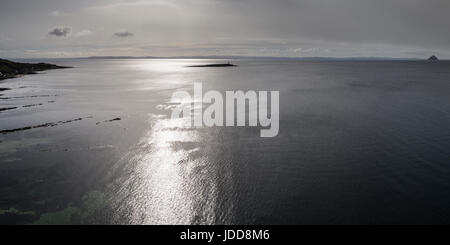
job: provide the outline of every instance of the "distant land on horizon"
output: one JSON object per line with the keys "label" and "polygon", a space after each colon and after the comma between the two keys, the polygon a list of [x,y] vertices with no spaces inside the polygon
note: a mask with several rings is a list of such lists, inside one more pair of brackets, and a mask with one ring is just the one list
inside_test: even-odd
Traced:
{"label": "distant land on horizon", "polygon": [[397,60],[411,60],[415,61],[422,60],[427,60],[428,57],[422,59],[418,58],[405,58],[383,57],[287,57],[265,56],[166,56],[168,57],[162,56],[92,56],[84,58],[91,59],[261,59],[284,60],[303,60],[307,61],[336,60]]}
{"label": "distant land on horizon", "polygon": [[[427,61],[430,57],[418,58],[407,58],[385,57],[287,57],[265,56],[91,56],[87,57],[69,57],[65,58],[61,57],[51,58],[46,57],[38,58],[4,58],[9,60],[24,61],[50,60],[77,59],[217,59],[228,60],[239,59],[280,60],[305,61]],[[441,61],[448,61],[449,59],[438,59]]]}

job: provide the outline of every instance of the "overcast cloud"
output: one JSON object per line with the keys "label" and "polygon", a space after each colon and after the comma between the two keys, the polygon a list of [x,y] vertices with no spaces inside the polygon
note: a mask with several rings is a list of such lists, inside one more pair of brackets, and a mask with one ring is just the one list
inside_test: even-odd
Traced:
{"label": "overcast cloud", "polygon": [[133,33],[126,31],[122,31],[114,33],[114,36],[123,38],[133,36]]}
{"label": "overcast cloud", "polygon": [[71,28],[69,27],[56,27],[54,28],[47,34],[52,35],[58,37],[66,37],[70,35],[71,33]]}
{"label": "overcast cloud", "polygon": [[443,58],[450,58],[450,1],[446,0],[232,0],[82,0],[78,1],[62,0],[1,0],[0,17],[0,57],[36,57],[110,55],[143,55],[166,56],[191,55],[239,55],[303,57],[312,56],[365,56],[424,57],[435,54]]}

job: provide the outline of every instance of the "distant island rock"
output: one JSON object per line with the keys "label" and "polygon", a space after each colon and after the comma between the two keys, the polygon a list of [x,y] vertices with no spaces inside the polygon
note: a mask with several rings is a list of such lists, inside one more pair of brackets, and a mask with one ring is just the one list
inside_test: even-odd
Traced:
{"label": "distant island rock", "polygon": [[202,65],[198,65],[186,66],[189,67],[236,67],[238,66],[230,63],[224,63],[222,64],[210,64]]}
{"label": "distant island rock", "polygon": [[428,61],[439,61],[439,59],[435,56],[434,55],[429,58],[428,57]]}
{"label": "distant island rock", "polygon": [[72,68],[70,67],[62,66],[58,66],[53,64],[41,63],[20,63],[7,60],[3,59],[0,59],[0,80],[11,78],[14,78],[20,75],[35,74],[36,74],[36,72],[54,69],[61,69]]}

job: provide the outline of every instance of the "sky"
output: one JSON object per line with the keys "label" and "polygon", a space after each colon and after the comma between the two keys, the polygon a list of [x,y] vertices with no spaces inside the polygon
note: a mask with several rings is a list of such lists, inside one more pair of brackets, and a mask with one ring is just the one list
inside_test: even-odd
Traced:
{"label": "sky", "polygon": [[35,58],[109,56],[204,56],[217,55],[297,57],[375,57],[426,58],[433,55],[443,58],[450,59],[450,0],[444,0],[76,0],[0,0],[0,58]]}

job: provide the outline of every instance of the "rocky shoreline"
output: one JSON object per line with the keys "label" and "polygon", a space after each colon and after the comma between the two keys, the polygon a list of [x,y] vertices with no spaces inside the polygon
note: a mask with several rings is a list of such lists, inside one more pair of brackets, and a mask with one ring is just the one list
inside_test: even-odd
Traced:
{"label": "rocky shoreline", "polygon": [[36,72],[55,69],[64,69],[71,68],[73,67],[60,66],[52,64],[42,63],[20,63],[7,60],[3,59],[0,59],[0,80],[17,77],[21,75],[36,74]]}

